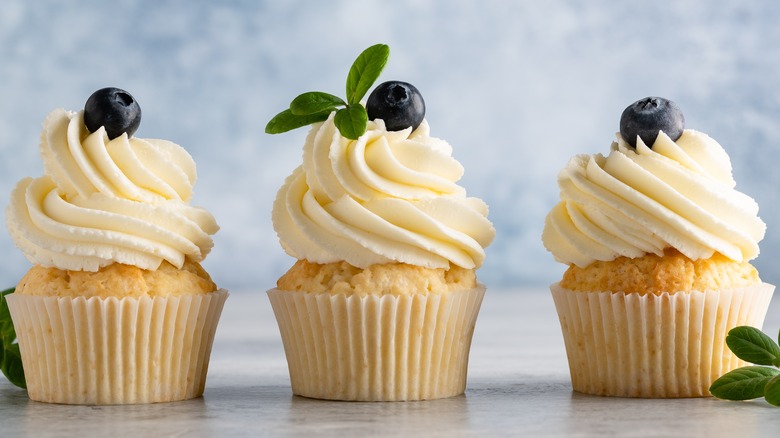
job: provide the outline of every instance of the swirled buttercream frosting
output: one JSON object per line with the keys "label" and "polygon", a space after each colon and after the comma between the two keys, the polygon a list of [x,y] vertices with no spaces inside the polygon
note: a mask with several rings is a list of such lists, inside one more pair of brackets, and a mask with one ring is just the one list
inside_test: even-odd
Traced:
{"label": "swirled buttercream frosting", "polygon": [[332,113],[326,121],[313,125],[305,141],[302,165],[293,171],[277,194],[273,209],[273,225],[287,254],[299,259],[322,264],[343,261],[360,268],[379,263],[398,262],[432,268],[447,268],[451,263],[469,269],[480,267],[485,257],[484,249],[492,240],[496,231],[487,217],[489,208],[482,200],[466,196],[465,189],[457,184],[463,173],[463,166],[451,156],[452,148],[447,142],[430,136],[426,120],[415,130],[388,131],[381,119],[368,122],[367,131],[355,141],[343,137],[335,126]]}
{"label": "swirled buttercream frosting", "polygon": [[211,237],[218,229],[215,219],[206,210],[189,205],[196,177],[195,162],[184,149],[170,141],[129,137],[125,134],[110,140],[102,127],[91,134],[84,125],[83,112],[69,112],[59,109],[49,114],[45,121],[40,143],[40,150],[44,165],[44,175],[38,178],[25,178],[18,183],[12,193],[6,216],[7,227],[14,242],[33,264],[69,270],[95,271],[112,263],[123,263],[154,271],[164,259],[180,269],[186,258],[199,263],[214,245]]}
{"label": "swirled buttercream frosting", "polygon": [[766,226],[757,215],[759,206],[752,198],[736,190],[729,157],[720,144],[705,134],[687,128],[677,141],[672,141],[664,132],[660,132],[651,149],[639,139],[636,148],[632,147],[618,134],[609,154],[581,155],[573,157],[559,175],[560,201],[546,217],[542,239],[545,246],[559,262],[585,267],[595,261],[609,261],[621,256],[636,258],[650,253],[662,256],[665,248],[674,248],[692,260],[709,258],[716,252],[738,262],[754,259],[759,253],[758,243],[764,236]]}

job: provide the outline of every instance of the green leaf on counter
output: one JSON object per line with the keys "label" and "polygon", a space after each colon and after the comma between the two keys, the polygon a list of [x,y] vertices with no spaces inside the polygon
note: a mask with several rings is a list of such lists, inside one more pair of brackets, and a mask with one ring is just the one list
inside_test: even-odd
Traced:
{"label": "green leaf on counter", "polygon": [[747,366],[730,371],[719,378],[713,383],[709,389],[712,395],[718,398],[729,400],[749,400],[761,397],[765,395],[765,387],[768,382],[780,374],[780,370],[772,368],[760,366]]}
{"label": "green leaf on counter", "polygon": [[765,386],[764,391],[764,397],[768,403],[774,406],[780,406],[780,375],[773,377]]}
{"label": "green leaf on counter", "polygon": [[759,365],[776,365],[778,360],[780,360],[780,346],[772,339],[758,329],[750,326],[740,326],[729,331],[726,339],[726,343],[732,352],[739,358],[747,362]]}
{"label": "green leaf on counter", "polygon": [[11,288],[0,292],[0,370],[8,379],[11,383],[22,388],[26,388],[26,384],[19,346],[16,342],[16,335],[8,306],[5,297],[14,292],[15,288]]}

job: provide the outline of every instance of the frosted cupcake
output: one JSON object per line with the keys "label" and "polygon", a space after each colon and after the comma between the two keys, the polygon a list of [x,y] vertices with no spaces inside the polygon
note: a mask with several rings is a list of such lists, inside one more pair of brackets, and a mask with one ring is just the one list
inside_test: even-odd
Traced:
{"label": "frosted cupcake", "polygon": [[563,332],[574,391],[592,394],[631,397],[708,397],[710,384],[721,375],[742,365],[724,344],[728,330],[744,324],[761,328],[774,287],[761,281],[755,268],[748,262],[759,254],[758,243],[764,236],[765,224],[757,217],[758,207],[754,200],[735,189],[729,157],[716,141],[700,132],[684,128],[683,115],[673,102],[660,98],[645,98],[629,106],[621,116],[620,130],[608,156],[575,155],[558,176],[561,200],[546,218],[542,242],[558,261],[569,265],[561,281],[550,286]]}
{"label": "frosted cupcake", "polygon": [[92,94],[82,112],[52,111],[45,120],[40,145],[45,174],[38,178],[25,178],[15,186],[7,212],[7,228],[15,244],[34,265],[7,299],[19,343],[29,397],[37,401],[72,404],[116,404],[163,402],[193,398],[203,394],[213,337],[228,292],[218,288],[199,264],[214,245],[211,236],[219,229],[211,213],[189,205],[196,176],[194,161],[184,149],[168,141],[133,137],[141,118],[140,106],[126,91],[108,87]]}
{"label": "frosted cupcake", "polygon": [[[273,222],[284,250],[298,260],[268,293],[277,319],[288,363],[293,394],[309,397],[336,400],[384,401],[434,399],[462,394],[465,390],[470,344],[485,287],[477,282],[475,271],[485,259],[484,249],[492,240],[496,231],[488,220],[486,203],[468,196],[457,183],[464,170],[454,158],[449,144],[430,135],[421,94],[410,84],[394,81],[382,83],[370,94],[365,109],[359,102],[363,94],[351,91],[348,79],[349,100],[344,109],[326,108],[320,112],[304,143],[303,164],[292,173],[278,193],[273,208]],[[268,125],[267,131],[274,133],[302,125],[280,121],[305,117],[295,102]],[[356,62],[377,62],[373,70],[377,76],[387,58],[388,46],[378,45],[367,49]],[[356,132],[343,124],[344,117],[363,121]],[[362,119],[346,112],[367,112]],[[362,87],[365,94],[375,77]]]}

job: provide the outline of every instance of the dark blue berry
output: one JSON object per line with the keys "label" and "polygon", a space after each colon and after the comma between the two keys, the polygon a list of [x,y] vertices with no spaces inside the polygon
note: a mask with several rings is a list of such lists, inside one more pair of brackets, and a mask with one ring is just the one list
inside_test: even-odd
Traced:
{"label": "dark blue berry", "polygon": [[398,131],[411,127],[415,130],[422,122],[425,115],[425,103],[418,89],[409,83],[398,81],[389,81],[381,84],[375,88],[368,98],[366,106],[367,113],[370,120],[382,119],[388,131]]}
{"label": "dark blue berry", "polygon": [[84,109],[84,121],[87,128],[91,133],[104,126],[109,139],[113,139],[125,132],[130,138],[139,127],[141,119],[141,110],[136,100],[127,92],[117,88],[110,87],[98,90],[91,95],[86,102]]}
{"label": "dark blue berry", "polygon": [[646,145],[651,148],[661,130],[674,141],[680,138],[684,129],[684,117],[678,106],[672,101],[658,97],[646,97],[628,106],[622,113],[620,121],[620,134],[631,146],[636,147],[637,137],[638,135]]}

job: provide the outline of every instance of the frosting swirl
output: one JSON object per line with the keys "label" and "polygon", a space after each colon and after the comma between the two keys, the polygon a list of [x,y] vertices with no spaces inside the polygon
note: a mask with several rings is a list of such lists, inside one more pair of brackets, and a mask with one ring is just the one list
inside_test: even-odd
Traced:
{"label": "frosting swirl", "polygon": [[186,257],[199,263],[214,245],[211,236],[219,229],[212,215],[203,209],[188,205],[196,178],[195,162],[185,150],[172,142],[153,139],[128,138],[126,133],[110,141],[103,127],[91,134],[84,125],[83,112],[74,113],[59,109],[47,115],[41,137],[40,150],[44,165],[44,176],[34,179],[25,177],[13,190],[7,212],[7,227],[14,242],[32,263],[61,269],[93,271],[115,262],[155,270],[164,259],[180,269]]}
{"label": "frosting swirl", "polygon": [[635,258],[650,253],[662,255],[665,248],[675,248],[691,259],[710,258],[716,251],[737,262],[750,260],[759,254],[758,242],[763,238],[766,226],[757,216],[758,206],[752,198],[736,190],[729,157],[717,142],[705,134],[687,129],[675,143],[662,131],[650,149],[640,139],[635,150],[618,135],[607,158],[600,154],[575,156],[558,175],[561,201],[547,216],[542,238],[545,246],[560,262],[584,267],[597,260],[609,261],[621,256]]}
{"label": "frosting swirl", "polygon": [[387,131],[381,119],[368,122],[367,132],[354,141],[342,137],[334,124],[332,115],[324,122],[313,125],[305,141],[302,165],[289,176],[277,194],[273,209],[273,223],[285,251],[291,256],[317,263],[346,262],[361,269],[376,263],[399,262],[431,268],[448,267],[450,263],[469,269],[480,267],[485,257],[484,249],[492,240],[496,232],[487,217],[488,207],[482,200],[466,196],[465,190],[456,183],[463,174],[463,167],[451,156],[452,148],[447,142],[430,136],[426,120],[415,130]]}

